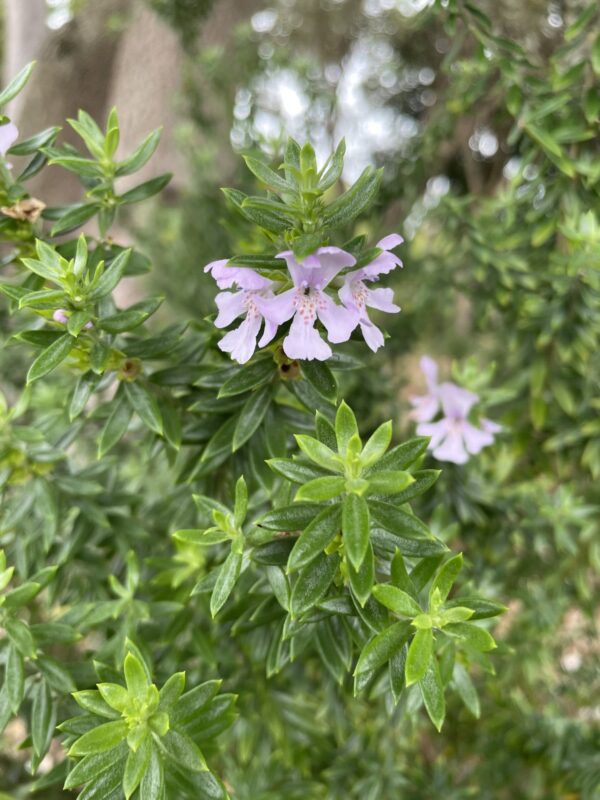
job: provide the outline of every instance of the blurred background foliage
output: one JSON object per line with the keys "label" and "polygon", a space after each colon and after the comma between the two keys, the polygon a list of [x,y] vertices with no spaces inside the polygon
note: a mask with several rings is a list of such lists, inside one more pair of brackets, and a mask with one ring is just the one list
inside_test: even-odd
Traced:
{"label": "blurred background foliage", "polygon": [[[484,2],[409,0],[146,0],[145,11],[166,26],[148,58],[158,62],[172,106],[159,105],[156,112],[169,130],[163,158],[176,174],[172,190],[148,212],[130,219],[129,233],[152,258],[153,271],[145,280],[167,296],[172,318],[200,318],[212,312],[213,287],[201,270],[208,261],[259,246],[227,205],[219,187],[254,188],[236,153],[263,153],[277,163],[285,138],[309,139],[323,159],[343,135],[348,145],[345,181],[353,180],[367,163],[385,167],[383,191],[357,230],[374,240],[394,230],[405,235],[404,269],[393,279],[402,314],[386,322],[390,340],[345,394],[361,418],[372,426],[391,415],[408,431],[407,396],[422,387],[417,358],[425,352],[437,358],[446,372],[482,396],[488,415],[506,426],[499,444],[462,467],[445,465],[442,477],[419,510],[451,547],[464,545],[474,585],[510,606],[500,626],[495,676],[478,675],[481,715],[477,722],[453,700],[441,735],[403,706],[394,710],[383,697],[343,702],[316,663],[301,678],[293,668],[266,682],[256,654],[239,656],[250,672],[236,678],[241,714],[220,769],[239,800],[279,800],[283,797],[371,800],[449,798],[590,800],[600,795],[599,669],[600,351],[600,150],[600,11],[595,0],[488,0]],[[95,37],[112,39],[112,78],[121,75],[118,46],[140,26],[142,2],[50,2],[42,9],[48,32],[40,59],[61,59],[59,46],[95,19]],[[184,631],[179,655],[165,658],[165,671],[178,669],[182,655],[229,663],[213,649],[226,646],[235,664],[237,645],[201,630],[195,639]],[[133,90],[126,81],[97,92],[99,105]],[[0,779],[14,788],[20,761],[16,753]],[[132,119],[145,97],[131,96]],[[7,2],[6,37],[15,22]],[[155,534],[165,522],[156,503]],[[130,486],[132,513],[142,515]],[[166,59],[167,46],[178,58]]]}

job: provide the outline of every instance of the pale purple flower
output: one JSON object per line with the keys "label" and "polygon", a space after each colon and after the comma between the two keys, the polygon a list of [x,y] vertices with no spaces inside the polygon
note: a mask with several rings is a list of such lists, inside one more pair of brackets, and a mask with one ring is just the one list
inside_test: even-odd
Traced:
{"label": "pale purple flower", "polygon": [[[53,312],[52,319],[56,322],[60,324],[66,325],[70,316],[70,314],[64,309],[58,309]],[[88,330],[93,327],[92,321],[87,321],[84,326],[84,329]]]}
{"label": "pale purple flower", "polygon": [[431,421],[438,412],[440,405],[440,388],[437,381],[438,371],[438,365],[434,360],[427,356],[423,356],[420,361],[420,366],[426,380],[428,391],[425,395],[411,397],[410,402],[414,409],[408,414],[409,418],[414,420],[419,423]]}
{"label": "pale purple flower", "polygon": [[436,388],[441,405],[443,416],[438,422],[421,422],[416,428],[417,434],[432,437],[428,446],[438,460],[462,464],[468,460],[469,456],[477,454],[485,447],[492,444],[494,440],[493,434],[501,428],[494,423],[486,419],[482,428],[478,428],[468,421],[468,416],[474,404],[479,401],[479,396],[452,383],[443,383]]}
{"label": "pale purple flower", "polygon": [[393,290],[389,288],[370,289],[364,281],[374,281],[382,274],[386,274],[398,266],[402,266],[402,261],[390,250],[404,241],[398,234],[391,234],[378,242],[377,246],[383,250],[374,260],[364,267],[345,275],[344,284],[339,292],[339,296],[343,303],[355,316],[355,326],[359,325],[364,338],[371,350],[376,351],[384,344],[384,337],[382,331],[371,322],[367,312],[367,307],[390,313],[396,313],[400,311],[400,307],[393,303]]}
{"label": "pale purple flower", "polygon": [[0,154],[3,158],[18,137],[19,133],[17,127],[11,122],[7,122],[7,123],[0,125]]}
{"label": "pale purple flower", "polygon": [[283,342],[283,349],[288,358],[306,360],[325,360],[332,356],[332,350],[315,327],[317,319],[324,325],[330,342],[337,343],[347,341],[357,323],[355,313],[337,304],[325,291],[326,287],[341,270],[356,263],[355,258],[349,253],[336,247],[328,246],[320,248],[301,262],[297,261],[292,251],[285,251],[277,256],[286,260],[294,287],[270,299],[259,299],[259,307],[265,318],[277,326],[293,318],[289,332]]}
{"label": "pale purple flower", "polygon": [[245,318],[239,326],[225,335],[220,341],[218,345],[221,350],[228,353],[239,363],[246,363],[255,351],[257,337],[264,319],[264,331],[257,346],[262,347],[273,339],[277,331],[277,326],[269,319],[264,318],[258,305],[258,300],[273,297],[273,288],[278,285],[249,268],[227,266],[227,259],[211,262],[205,268],[204,272],[210,272],[219,287],[223,289],[237,286],[240,290],[235,292],[225,291],[218,294],[215,299],[219,312],[214,324],[219,328],[226,327],[239,317],[245,314]]}
{"label": "pale purple flower", "polygon": [[67,312],[63,309],[58,309],[53,312],[52,319],[56,322],[63,325],[67,323],[69,318]]}

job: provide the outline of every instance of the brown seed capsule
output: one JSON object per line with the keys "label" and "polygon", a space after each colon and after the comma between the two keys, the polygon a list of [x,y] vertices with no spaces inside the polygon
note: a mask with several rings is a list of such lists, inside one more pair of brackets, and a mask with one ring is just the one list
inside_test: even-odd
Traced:
{"label": "brown seed capsule", "polygon": [[42,212],[46,207],[45,203],[35,198],[31,197],[20,200],[14,205],[10,207],[1,207],[0,210],[5,215],[14,219],[22,221],[26,221],[33,223],[39,218]]}

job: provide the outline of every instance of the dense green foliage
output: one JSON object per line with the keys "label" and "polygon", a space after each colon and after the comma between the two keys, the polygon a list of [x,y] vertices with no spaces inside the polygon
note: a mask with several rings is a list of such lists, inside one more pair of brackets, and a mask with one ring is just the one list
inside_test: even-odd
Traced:
{"label": "dense green foliage", "polygon": [[[199,181],[179,208],[158,209],[153,230],[139,231],[143,252],[122,248],[110,236],[116,216],[161,190],[167,175],[122,192],[118,180],[149,161],[159,139],[153,132],[134,153],[117,160],[119,121],[113,111],[103,131],[83,112],[71,122],[88,152],[57,146],[58,127],[12,146],[9,155],[30,157],[20,176],[2,167],[2,207],[18,209],[30,177],[49,161],[79,175],[85,191],[81,204],[43,209],[41,220],[4,214],[0,226],[5,252],[1,315],[4,338],[0,465],[3,495],[0,526],[0,726],[27,754],[27,762],[6,744],[0,788],[16,799],[33,789],[42,797],[113,798],[329,798],[595,798],[600,790],[597,708],[600,428],[600,237],[598,143],[600,112],[600,16],[596,4],[529,9],[448,0],[406,17],[385,3],[359,24],[352,2],[302,9],[307,32],[324,18],[338,21],[327,51],[300,32],[294,59],[289,56],[294,4],[277,5],[277,22],[262,33],[241,32],[236,66],[212,53],[209,74],[227,97],[242,87],[251,96],[250,111],[232,119],[233,141],[248,153],[236,187],[215,200],[222,177],[209,168],[210,146],[195,158]],[[342,245],[364,266],[382,253],[374,244],[393,229],[405,233],[404,270],[392,277],[403,313],[382,318],[390,338],[375,356],[356,335],[325,362],[287,359],[279,337],[240,367],[219,350],[210,283],[199,267],[217,257],[287,285],[279,252],[290,247],[300,261],[325,245]],[[320,126],[335,120],[334,89],[325,72],[331,52],[350,55],[355,37],[386,42],[384,66],[397,79],[368,87],[379,105],[418,121],[413,134],[371,151],[372,165],[342,192],[344,143],[323,166],[310,146],[265,137],[256,123],[262,77],[283,66],[300,76]],[[414,356],[432,352],[457,383],[480,395],[482,409],[504,426],[495,444],[460,465],[436,461],[408,418],[407,396],[423,385]],[[117,307],[122,277],[147,274],[154,262],[169,300],[192,317],[183,324],[154,297]],[[160,2],[161,12],[178,25],[187,4]],[[26,72],[0,96],[4,104],[28,77]],[[256,59],[256,47],[269,42],[270,57]]]}

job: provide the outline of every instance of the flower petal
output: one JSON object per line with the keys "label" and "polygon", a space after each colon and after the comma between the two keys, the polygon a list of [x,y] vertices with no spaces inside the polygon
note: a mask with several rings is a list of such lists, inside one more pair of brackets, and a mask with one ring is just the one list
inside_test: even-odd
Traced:
{"label": "flower petal", "polygon": [[430,392],[437,391],[438,387],[437,381],[438,371],[438,365],[433,359],[428,356],[423,356],[420,360],[420,366],[421,370],[425,376]]}
{"label": "flower petal", "polygon": [[230,288],[236,284],[239,288],[249,290],[256,290],[267,289],[274,285],[274,282],[262,276],[251,268],[243,267],[227,266],[229,259],[222,259],[210,263],[204,267],[204,272],[210,272],[220,289]]}
{"label": "flower petal", "polygon": [[403,237],[396,233],[393,233],[383,238],[377,243],[377,247],[384,250],[391,250],[403,243],[404,241]]}
{"label": "flower petal", "polygon": [[278,329],[278,325],[267,319],[264,319],[264,328],[263,333],[258,343],[258,347],[263,347],[267,344],[272,341],[276,334]]}
{"label": "flower petal", "polygon": [[420,423],[431,421],[437,414],[439,407],[439,401],[437,397],[432,394],[410,397],[410,402],[414,409],[408,414],[408,418]]}
{"label": "flower petal", "polygon": [[245,319],[238,328],[226,334],[220,341],[218,345],[221,350],[229,353],[234,360],[242,364],[247,362],[251,357],[256,347],[256,339],[261,323],[261,318],[257,316],[252,316]]}
{"label": "flower petal", "polygon": [[366,343],[373,352],[376,352],[380,347],[384,345],[384,338],[383,334],[379,328],[369,321],[367,322],[361,319],[360,324],[361,331]]}
{"label": "flower petal", "polygon": [[442,461],[447,461],[458,464],[462,464],[468,462],[468,455],[464,445],[463,437],[460,429],[454,428],[448,432],[447,436],[441,444],[433,450],[434,457]]}
{"label": "flower petal", "polygon": [[305,286],[323,288],[343,269],[356,263],[355,258],[349,253],[337,247],[330,246],[320,248],[301,263],[297,261],[292,251],[285,251],[278,254],[276,258],[283,258],[286,262],[295,286],[299,288]]}
{"label": "flower petal", "polygon": [[321,292],[317,306],[317,311],[318,317],[326,329],[329,341],[336,343],[344,342],[348,340],[352,332],[359,322],[358,315],[343,306],[338,305],[327,295]]}
{"label": "flower petal", "polygon": [[492,444],[494,440],[492,433],[479,429],[467,422],[462,424],[462,433],[465,445],[469,453],[473,454],[477,454],[485,447]]}
{"label": "flower petal", "polygon": [[243,290],[236,292],[221,292],[215,297],[215,302],[219,310],[219,313],[214,323],[217,328],[227,327],[235,319],[245,312],[246,307],[244,303],[246,292]]}
{"label": "flower petal", "polygon": [[486,418],[482,418],[480,421],[481,428],[486,431],[492,434],[500,433],[503,429],[503,426],[492,421]]}
{"label": "flower petal", "polygon": [[432,437],[428,447],[431,451],[438,446],[448,434],[449,430],[448,420],[442,419],[436,422],[435,422],[422,423],[417,426],[416,431],[418,435]]}
{"label": "flower petal", "polygon": [[390,288],[379,288],[375,289],[369,289],[365,301],[366,305],[379,310],[389,313],[396,313],[401,311],[400,307],[393,303],[393,290]]}
{"label": "flower petal", "polygon": [[9,149],[18,137],[19,133],[15,124],[11,122],[0,125],[0,154],[4,157]]}
{"label": "flower petal", "polygon": [[328,344],[324,341],[312,323],[304,321],[300,314],[296,314],[292,323],[288,336],[284,339],[283,346],[283,350],[288,357],[293,359],[308,360],[325,360],[332,356],[332,351]]}
{"label": "flower petal", "polygon": [[265,319],[267,319],[275,325],[279,325],[288,320],[292,317],[295,311],[294,300],[296,296],[296,289],[292,288],[278,295],[268,298],[262,297],[257,295],[254,299],[257,307]]}
{"label": "flower petal", "polygon": [[449,417],[455,419],[466,419],[469,412],[475,403],[479,401],[479,396],[450,382],[445,382],[440,385],[438,389],[443,411],[445,417]]}

